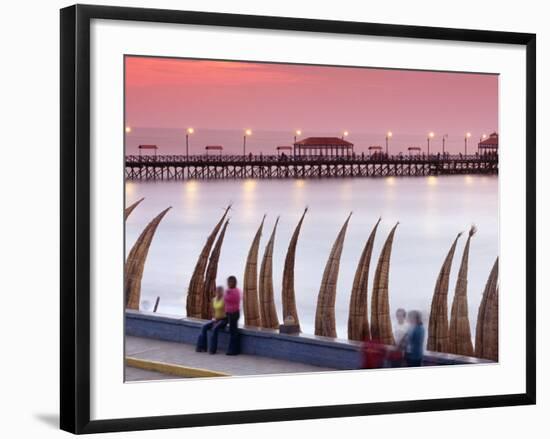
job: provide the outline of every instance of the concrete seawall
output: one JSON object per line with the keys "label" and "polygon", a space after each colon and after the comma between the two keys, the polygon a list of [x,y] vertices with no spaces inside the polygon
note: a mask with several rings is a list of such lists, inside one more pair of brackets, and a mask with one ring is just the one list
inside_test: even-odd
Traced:
{"label": "concrete seawall", "polygon": [[[330,368],[345,370],[358,369],[361,364],[361,343],[342,339],[336,339],[303,334],[295,335],[281,334],[276,330],[241,327],[241,349],[244,354],[254,355]],[[153,313],[127,310],[125,319],[126,335],[190,344],[194,344],[205,321],[197,319],[184,318]],[[426,352],[424,359],[424,365],[449,365],[486,363],[487,361],[476,358],[430,352]],[[229,339],[229,335],[227,330],[220,332],[219,343],[220,350],[225,350]]]}

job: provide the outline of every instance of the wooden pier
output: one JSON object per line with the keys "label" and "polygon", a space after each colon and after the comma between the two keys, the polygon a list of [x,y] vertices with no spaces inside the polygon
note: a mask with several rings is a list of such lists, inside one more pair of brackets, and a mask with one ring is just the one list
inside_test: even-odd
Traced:
{"label": "wooden pier", "polygon": [[240,155],[126,155],[125,166],[125,179],[132,180],[240,179],[327,178],[403,176],[427,176],[469,174],[498,174],[498,154],[476,155],[406,155],[386,156],[382,154],[365,155],[361,154],[342,156]]}

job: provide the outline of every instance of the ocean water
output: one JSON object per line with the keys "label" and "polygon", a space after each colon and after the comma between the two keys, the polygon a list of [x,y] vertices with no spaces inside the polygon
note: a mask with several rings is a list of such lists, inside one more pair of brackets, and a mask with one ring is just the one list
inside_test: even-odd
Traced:
{"label": "ocean water", "polygon": [[[159,313],[185,316],[186,291],[196,260],[208,235],[223,213],[223,208],[231,202],[230,221],[221,254],[218,273],[219,284],[223,284],[227,276],[234,275],[242,282],[247,253],[263,215],[267,215],[260,247],[260,261],[276,218],[280,215],[273,260],[275,297],[280,320],[282,320],[281,287],[283,266],[289,240],[305,207],[309,208],[302,229],[296,253],[295,282],[298,312],[304,333],[313,333],[316,303],[323,271],[335,237],[349,213],[353,212],[346,237],[340,265],[335,312],[338,336],[346,339],[349,300],[354,275],[360,254],[377,219],[382,218],[376,238],[369,276],[369,307],[375,268],[381,248],[392,226],[399,221],[393,245],[390,270],[389,295],[392,318],[397,308],[416,309],[422,311],[426,324],[436,279],[442,263],[456,234],[461,231],[467,232],[473,223],[479,228],[472,240],[469,263],[468,294],[470,324],[474,335],[477,312],[484,286],[499,249],[498,238],[498,178],[494,176],[441,176],[435,177],[304,180],[249,180],[154,182],[126,182],[126,205],[142,197],[146,198],[133,212],[126,222],[126,250],[127,254],[147,222],[169,205],[173,207],[160,224],[149,252],[142,281],[142,309],[151,309],[156,298],[160,296]],[[452,269],[449,293],[449,313],[461,256],[467,233],[463,234],[458,244]]]}

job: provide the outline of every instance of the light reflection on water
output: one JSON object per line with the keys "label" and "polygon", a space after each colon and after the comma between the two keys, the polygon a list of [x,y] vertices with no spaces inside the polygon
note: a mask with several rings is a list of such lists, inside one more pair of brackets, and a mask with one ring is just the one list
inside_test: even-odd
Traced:
{"label": "light reflection on water", "polygon": [[[421,310],[427,320],[436,277],[451,243],[459,231],[466,231],[473,222],[479,228],[471,244],[468,290],[470,322],[474,331],[481,294],[498,250],[498,177],[474,176],[413,177],[411,178],[303,180],[237,180],[170,182],[128,182],[126,186],[127,205],[142,197],[146,198],[127,220],[127,253],[147,222],[168,205],[174,206],[161,223],[149,252],[142,283],[142,302],[154,303],[156,296],[160,296],[159,313],[185,315],[185,294],[194,265],[207,236],[227,205],[232,202],[231,218],[221,255],[218,274],[220,282],[232,273],[242,280],[244,265],[250,244],[263,215],[267,215],[261,246],[260,259],[277,215],[281,215],[276,237],[273,263],[275,288],[279,318],[282,319],[280,296],[284,260],[290,237],[305,207],[309,206],[297,249],[295,277],[298,309],[304,332],[312,333],[317,296],[325,263],[336,235],[349,212],[353,211],[341,260],[336,307],[338,337],[347,337],[347,316],[350,293],[357,262],[366,240],[377,219],[382,217],[375,243],[369,278],[369,300],[376,261],[382,245],[391,227],[399,220],[392,253],[389,290],[392,312],[399,307]],[[449,309],[465,238],[459,241],[451,275]]]}

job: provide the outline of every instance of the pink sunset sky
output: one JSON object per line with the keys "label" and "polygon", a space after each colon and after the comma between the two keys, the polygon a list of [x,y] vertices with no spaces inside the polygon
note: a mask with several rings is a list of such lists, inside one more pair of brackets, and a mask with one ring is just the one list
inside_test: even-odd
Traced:
{"label": "pink sunset sky", "polygon": [[381,133],[382,138],[389,129],[393,132],[396,140],[402,135],[424,138],[432,130],[437,136],[445,134],[460,139],[469,131],[476,140],[483,133],[498,131],[498,75],[451,73],[363,68],[336,67],[140,57],[126,57],[126,125],[133,128],[184,129],[188,127],[221,130],[241,130],[246,129],[292,132],[300,128],[306,136],[333,132],[337,136],[345,130],[349,131],[351,141],[353,133]]}

